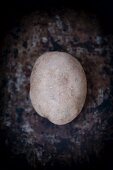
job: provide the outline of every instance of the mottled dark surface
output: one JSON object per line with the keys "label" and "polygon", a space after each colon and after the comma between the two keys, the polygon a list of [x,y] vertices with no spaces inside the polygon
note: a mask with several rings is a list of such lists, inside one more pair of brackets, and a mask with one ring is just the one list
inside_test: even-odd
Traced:
{"label": "mottled dark surface", "polygon": [[[54,165],[60,167],[70,167],[76,165],[80,165],[85,163],[89,164],[91,163],[95,165],[95,161],[99,161],[103,157],[103,161],[107,156],[106,147],[112,145],[113,139],[113,85],[113,66],[112,68],[113,60],[113,36],[103,34],[96,16],[91,14],[87,15],[81,12],[75,12],[71,10],[61,10],[63,11],[47,12],[35,12],[28,16],[24,17],[22,21],[12,30],[8,34],[4,40],[4,44],[1,48],[0,55],[2,66],[0,69],[1,73],[1,79],[0,83],[1,91],[1,110],[0,123],[1,133],[3,136],[0,141],[4,142],[7,148],[9,148],[14,157],[14,155],[22,155],[29,165],[35,168],[38,166],[43,167],[53,167]],[[85,105],[81,113],[77,118],[67,125],[59,126],[53,124],[44,118],[40,117],[34,110],[31,104],[29,96],[29,80],[32,68],[36,59],[46,51],[62,51],[70,53],[79,60],[85,70],[88,84],[88,92]],[[108,149],[108,151],[112,151],[112,148]]]}

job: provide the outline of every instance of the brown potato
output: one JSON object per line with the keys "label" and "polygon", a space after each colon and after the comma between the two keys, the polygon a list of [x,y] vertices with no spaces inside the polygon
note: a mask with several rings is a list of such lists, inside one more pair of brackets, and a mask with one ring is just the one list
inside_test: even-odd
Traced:
{"label": "brown potato", "polygon": [[87,85],[86,78],[84,71],[81,65],[78,60],[71,56],[71,55],[64,52],[47,52],[40,56],[37,60],[33,68],[30,79],[30,96],[32,104],[37,113],[42,116],[48,119],[53,123],[58,125],[62,125],[71,122],[81,111],[83,107],[85,101],[87,89]]}

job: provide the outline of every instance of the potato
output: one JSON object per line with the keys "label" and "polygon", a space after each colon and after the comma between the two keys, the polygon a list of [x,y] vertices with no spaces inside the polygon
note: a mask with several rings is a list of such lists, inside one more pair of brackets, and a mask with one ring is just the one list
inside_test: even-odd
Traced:
{"label": "potato", "polygon": [[83,107],[85,101],[87,90],[87,86],[86,77],[83,69],[81,65],[78,60],[71,56],[71,55],[64,52],[46,52],[37,59],[32,71],[30,79],[30,96],[32,104],[34,108],[39,115],[48,119],[53,123],[59,125],[67,124],[68,123],[72,121],[81,111]]}

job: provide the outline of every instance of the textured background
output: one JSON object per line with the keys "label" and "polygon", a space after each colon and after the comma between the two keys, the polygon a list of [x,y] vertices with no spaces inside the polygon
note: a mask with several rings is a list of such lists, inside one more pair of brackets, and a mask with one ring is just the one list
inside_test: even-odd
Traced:
{"label": "textured background", "polygon": [[[94,170],[97,166],[111,169],[110,168],[112,164],[113,124],[113,88],[112,90],[113,82],[113,66],[112,68],[113,60],[113,36],[110,34],[104,34],[100,23],[97,16],[93,14],[66,9],[64,10],[45,11],[39,10],[23,17],[20,21],[16,23],[16,26],[7,33],[0,48],[0,58],[2,65],[0,69],[1,75],[0,88],[1,86],[1,105],[0,126],[1,136],[0,141],[1,147],[5,145],[5,149],[0,151],[8,155],[1,156],[7,160],[8,160],[8,164],[12,166],[11,164],[16,164],[13,166],[21,167],[20,161],[25,166],[34,168],[41,167],[39,168],[55,167],[64,167],[71,168],[75,166],[82,169],[82,166],[90,167]],[[29,99],[29,80],[32,68],[36,59],[46,51],[62,51],[70,53],[80,61],[85,71],[88,83],[88,92],[85,105],[80,115],[69,124],[61,126],[54,125],[44,118],[40,117],[34,110]]]}

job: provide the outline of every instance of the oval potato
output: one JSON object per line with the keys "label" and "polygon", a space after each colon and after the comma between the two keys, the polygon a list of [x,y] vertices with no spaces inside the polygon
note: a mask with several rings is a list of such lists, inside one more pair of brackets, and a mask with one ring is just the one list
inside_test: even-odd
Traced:
{"label": "oval potato", "polygon": [[30,96],[32,104],[34,108],[39,115],[48,119],[53,123],[59,125],[67,124],[68,123],[72,121],[81,111],[83,107],[85,101],[87,90],[87,83],[85,73],[81,65],[78,60],[71,56],[71,55],[64,52],[46,52],[37,59],[33,68],[30,79]]}

